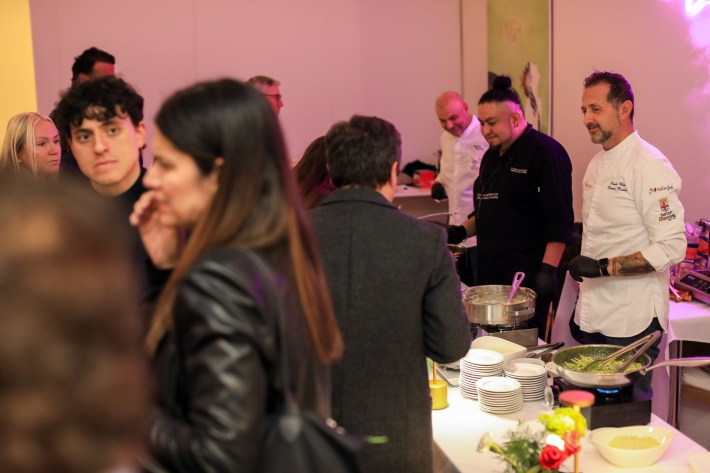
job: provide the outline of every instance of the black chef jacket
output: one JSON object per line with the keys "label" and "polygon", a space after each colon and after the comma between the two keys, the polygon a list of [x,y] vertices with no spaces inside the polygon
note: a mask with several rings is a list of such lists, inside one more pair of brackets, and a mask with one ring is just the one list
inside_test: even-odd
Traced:
{"label": "black chef jacket", "polygon": [[568,154],[559,142],[529,126],[502,157],[496,149],[489,149],[483,157],[479,175],[474,184],[474,206],[478,243],[478,285],[511,284],[515,271],[523,271],[526,275],[523,286],[532,287],[548,242],[570,242],[573,222],[571,179],[572,166]]}

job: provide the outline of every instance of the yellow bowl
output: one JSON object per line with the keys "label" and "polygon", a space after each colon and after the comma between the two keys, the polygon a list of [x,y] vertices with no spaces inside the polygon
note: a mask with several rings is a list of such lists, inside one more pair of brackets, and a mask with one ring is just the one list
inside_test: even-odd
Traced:
{"label": "yellow bowl", "polygon": [[[673,432],[665,427],[650,426],[633,426],[617,428],[599,428],[591,432],[590,439],[596,446],[601,455],[608,461],[617,466],[628,468],[641,468],[655,463],[667,450],[673,438]],[[652,438],[657,441],[658,445],[640,449],[612,447],[610,445],[614,439],[621,436],[630,437]]]}

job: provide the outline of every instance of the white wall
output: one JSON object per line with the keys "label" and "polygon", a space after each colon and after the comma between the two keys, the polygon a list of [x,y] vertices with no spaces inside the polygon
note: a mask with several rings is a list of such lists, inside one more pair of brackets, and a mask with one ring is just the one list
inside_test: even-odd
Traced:
{"label": "white wall", "polygon": [[[355,113],[377,115],[394,123],[403,135],[404,161],[419,159],[432,160],[441,132],[432,106],[437,95],[445,89],[462,89],[460,15],[460,0],[270,0],[123,0],[119,3],[100,0],[31,0],[39,109],[48,113],[57,99],[58,91],[68,86],[73,57],[92,44],[117,56],[117,71],[145,96],[147,123],[152,130],[152,118],[162,100],[173,91],[198,80],[227,76],[245,79],[255,74],[266,74],[281,80],[285,106],[280,115],[293,160],[298,159],[310,140],[326,132],[330,125]],[[485,79],[485,66],[480,67],[481,80]]]}
{"label": "white wall", "polygon": [[[621,73],[630,81],[635,93],[635,124],[640,136],[661,150],[671,161],[682,179],[681,199],[686,211],[686,222],[710,217],[710,201],[707,197],[710,183],[710,95],[698,91],[709,85],[708,50],[698,50],[691,44],[690,23],[683,10],[684,0],[598,0],[592,3],[581,0],[553,0],[553,136],[564,145],[571,157],[574,168],[573,183],[576,219],[581,221],[581,182],[589,159],[602,148],[591,143],[581,120],[580,108],[583,79],[595,69]],[[710,8],[706,8],[694,22],[706,21],[710,16]]]}

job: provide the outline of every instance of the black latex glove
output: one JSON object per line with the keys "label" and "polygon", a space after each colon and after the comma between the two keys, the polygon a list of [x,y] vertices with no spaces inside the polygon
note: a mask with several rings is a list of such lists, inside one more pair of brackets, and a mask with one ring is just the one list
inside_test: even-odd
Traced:
{"label": "black latex glove", "polygon": [[447,198],[447,194],[445,189],[443,185],[442,184],[438,182],[434,182],[431,188],[431,197],[436,200],[443,200]]}
{"label": "black latex glove", "polygon": [[467,236],[467,232],[465,226],[447,225],[447,243],[452,244],[456,244],[460,243],[465,240]]}
{"label": "black latex glove", "polygon": [[534,289],[538,298],[552,301],[556,295],[558,284],[557,268],[543,262],[534,280]]}
{"label": "black latex glove", "polygon": [[578,255],[569,262],[568,266],[569,272],[573,279],[579,282],[583,282],[583,278],[596,278],[602,276],[599,266],[599,260],[581,255]]}

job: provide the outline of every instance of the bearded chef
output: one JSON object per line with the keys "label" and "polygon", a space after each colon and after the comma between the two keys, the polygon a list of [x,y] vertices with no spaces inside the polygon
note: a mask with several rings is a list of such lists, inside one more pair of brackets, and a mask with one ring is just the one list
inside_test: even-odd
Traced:
{"label": "bearded chef", "polygon": [[[581,254],[570,262],[569,271],[572,277],[581,283],[575,318],[581,328],[584,343],[626,345],[657,330],[665,330],[668,324],[669,304],[668,290],[670,265],[683,259],[687,245],[684,228],[684,211],[678,196],[682,181],[668,159],[657,149],[641,138],[633,126],[634,96],[630,84],[622,75],[609,72],[595,72],[585,79],[581,108],[584,122],[594,143],[601,144],[603,148],[590,162],[583,180],[583,230]],[[649,392],[652,372],[648,372],[636,385]],[[659,354],[660,338],[646,353],[654,360]]]}

